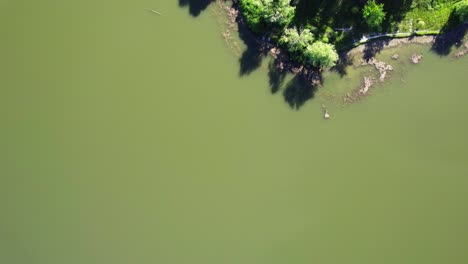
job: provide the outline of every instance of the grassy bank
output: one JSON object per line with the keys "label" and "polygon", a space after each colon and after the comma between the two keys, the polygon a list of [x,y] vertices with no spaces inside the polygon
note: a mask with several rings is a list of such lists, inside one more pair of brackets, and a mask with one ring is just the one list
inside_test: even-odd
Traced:
{"label": "grassy bank", "polygon": [[432,5],[426,6],[417,6],[406,13],[401,21],[395,23],[396,27],[392,28],[400,32],[409,32],[415,30],[429,30],[436,31],[442,29],[448,22],[451,14],[453,10],[453,4],[458,1],[455,1],[452,0],[445,3],[440,3],[433,6]]}

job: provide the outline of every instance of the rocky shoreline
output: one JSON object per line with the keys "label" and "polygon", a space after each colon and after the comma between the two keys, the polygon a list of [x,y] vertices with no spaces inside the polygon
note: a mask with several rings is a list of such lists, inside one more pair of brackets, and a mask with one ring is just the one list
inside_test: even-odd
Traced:
{"label": "rocky shoreline", "polygon": [[398,47],[402,45],[411,44],[433,44],[437,36],[415,36],[417,37],[399,38],[388,40],[375,40],[369,43],[363,44],[348,51],[344,53],[351,57],[359,54],[363,54],[365,51],[365,49],[372,45],[381,46],[380,50],[391,48]]}
{"label": "rocky shoreline", "polygon": [[[302,75],[312,86],[322,85],[321,69],[300,64],[290,59],[289,55],[266,37],[261,37],[255,36],[252,32],[251,37],[258,44],[259,54],[269,54],[274,60],[275,69],[280,73],[287,73],[287,72],[298,75]],[[228,21],[228,27],[222,34],[227,44],[231,46],[238,47],[237,43],[231,37],[232,31],[238,30],[241,27],[248,28],[235,2],[221,0],[222,7],[226,14]]]}
{"label": "rocky shoreline", "polygon": [[359,67],[364,66],[372,66],[378,71],[379,75],[377,79],[372,76],[367,75],[363,77],[363,86],[356,89],[351,92],[347,93],[343,96],[343,103],[351,103],[355,102],[368,95],[371,88],[378,82],[382,82],[386,79],[388,72],[393,71],[393,66],[387,63],[378,60],[374,58],[367,60],[361,59]]}
{"label": "rocky shoreline", "polygon": [[467,54],[468,54],[468,41],[467,41],[464,46],[464,49],[460,51],[456,52],[454,56],[457,58],[460,58]]}
{"label": "rocky shoreline", "polygon": [[[434,46],[437,44],[443,46],[457,38],[462,33],[468,29],[468,24],[466,23],[461,25],[451,32],[439,35],[414,36],[402,38],[384,39],[377,39],[353,48],[340,54],[340,62],[344,65],[355,57],[364,57],[367,50],[375,47],[379,47],[377,53],[385,49],[394,48],[409,44],[430,44]],[[269,54],[274,60],[275,69],[280,73],[290,73],[302,76],[311,86],[322,86],[322,69],[306,66],[291,60],[288,54],[275,44],[271,42],[269,38],[265,36],[262,37],[256,36],[252,33],[250,37],[258,44],[259,50],[259,54]],[[368,95],[372,87],[379,82],[384,82],[387,77],[389,72],[393,71],[392,65],[382,61],[378,61],[373,55],[365,60],[361,59],[359,66],[372,66],[378,71],[378,78],[368,75],[363,77],[362,86],[351,92],[344,95],[343,102],[348,103],[354,102]],[[236,3],[228,0],[219,0],[221,1],[228,20],[228,28],[223,34],[225,41],[232,46],[240,48],[231,36],[231,32],[237,30],[241,27],[247,28],[246,24],[241,15]],[[420,54],[414,54],[408,58],[413,64],[418,64],[424,57]],[[468,53],[468,41],[464,49],[455,53],[454,58],[460,58]],[[400,59],[398,54],[394,54],[390,59],[395,60]]]}

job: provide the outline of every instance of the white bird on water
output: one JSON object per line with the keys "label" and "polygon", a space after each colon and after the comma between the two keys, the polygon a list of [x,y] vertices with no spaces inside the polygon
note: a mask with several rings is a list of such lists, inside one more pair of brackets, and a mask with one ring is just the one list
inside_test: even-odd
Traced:
{"label": "white bird on water", "polygon": [[324,113],[324,117],[325,119],[329,119],[330,117],[330,115],[327,108],[324,104],[322,104],[322,108]]}

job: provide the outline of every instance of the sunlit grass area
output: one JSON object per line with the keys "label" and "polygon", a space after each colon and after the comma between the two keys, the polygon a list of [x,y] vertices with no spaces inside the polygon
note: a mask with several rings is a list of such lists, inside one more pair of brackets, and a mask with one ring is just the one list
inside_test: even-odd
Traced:
{"label": "sunlit grass area", "polygon": [[449,2],[437,5],[433,7],[415,8],[412,9],[404,15],[404,18],[398,23],[396,23],[396,29],[400,32],[409,32],[415,30],[440,30],[448,21],[451,13],[453,9],[453,3]]}

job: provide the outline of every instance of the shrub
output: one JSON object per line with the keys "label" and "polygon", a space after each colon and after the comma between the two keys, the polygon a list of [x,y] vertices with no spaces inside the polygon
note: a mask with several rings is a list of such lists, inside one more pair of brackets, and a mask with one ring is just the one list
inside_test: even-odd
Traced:
{"label": "shrub", "polygon": [[289,24],[292,20],[294,16],[295,7],[290,5],[290,0],[239,0],[240,6],[246,20],[247,25],[251,28],[252,31],[259,33],[265,31],[265,26],[270,26],[278,28],[283,28]]}
{"label": "shrub", "polygon": [[262,1],[258,0],[241,0],[240,3],[240,7],[242,11],[245,18],[247,24],[252,31],[259,33],[264,29],[263,21],[264,7]]}
{"label": "shrub", "polygon": [[312,65],[316,67],[330,67],[335,65],[338,60],[338,55],[333,45],[321,42],[322,41],[318,41],[308,46],[304,54],[307,62]]}
{"label": "shrub", "polygon": [[363,17],[370,29],[376,29],[380,30],[381,26],[386,14],[383,10],[384,5],[382,4],[378,4],[373,0],[369,0],[364,7],[362,13],[363,11]]}
{"label": "shrub", "polygon": [[425,27],[426,23],[424,21],[420,20],[417,22],[416,28],[417,26],[417,29],[421,29]]}
{"label": "shrub", "polygon": [[303,55],[307,47],[313,43],[314,39],[313,35],[309,29],[304,29],[300,34],[296,28],[286,28],[281,38],[279,39],[279,43],[287,48],[288,52],[296,59],[303,62],[304,60]]}
{"label": "shrub", "polygon": [[263,15],[268,24],[278,27],[282,28],[286,26],[290,23],[294,16],[295,7],[290,5],[290,0],[262,0],[265,6]]}

